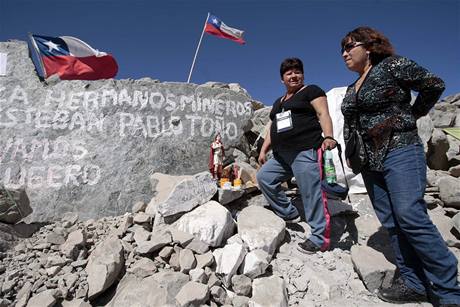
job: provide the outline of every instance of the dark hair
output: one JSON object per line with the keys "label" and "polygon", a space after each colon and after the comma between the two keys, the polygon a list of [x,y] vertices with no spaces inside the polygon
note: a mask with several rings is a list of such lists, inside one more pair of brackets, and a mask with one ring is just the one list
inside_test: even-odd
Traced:
{"label": "dark hair", "polygon": [[372,65],[377,64],[385,58],[391,56],[395,54],[394,48],[387,37],[380,32],[372,28],[363,26],[355,29],[345,35],[341,42],[342,49],[347,43],[352,42],[360,42],[364,43],[366,50],[370,52],[369,57]]}
{"label": "dark hair", "polygon": [[281,63],[280,70],[280,75],[282,79],[284,74],[284,73],[289,70],[293,69],[297,69],[304,73],[303,64],[301,60],[297,58],[287,58]]}

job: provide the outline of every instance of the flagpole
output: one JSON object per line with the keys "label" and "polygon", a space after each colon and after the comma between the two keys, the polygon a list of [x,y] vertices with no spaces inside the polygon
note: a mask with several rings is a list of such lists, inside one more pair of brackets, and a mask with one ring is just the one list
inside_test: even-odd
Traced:
{"label": "flagpole", "polygon": [[35,52],[37,58],[39,62],[40,67],[42,70],[43,74],[43,78],[46,79],[46,73],[42,59],[37,45],[35,41],[32,36],[31,32],[28,32],[28,36]]}
{"label": "flagpole", "polygon": [[205,30],[207,21],[210,15],[209,11],[208,14],[206,18],[199,42],[193,60],[192,64],[187,81],[187,83],[190,83],[190,81],[192,73],[195,63],[196,59],[201,43]]}

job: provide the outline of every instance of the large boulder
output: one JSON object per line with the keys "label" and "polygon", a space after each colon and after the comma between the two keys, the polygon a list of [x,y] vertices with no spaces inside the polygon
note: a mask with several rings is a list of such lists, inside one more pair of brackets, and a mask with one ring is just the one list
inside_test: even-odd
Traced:
{"label": "large boulder", "polygon": [[223,87],[174,82],[161,82],[147,78],[138,80],[56,81],[40,82],[29,56],[26,42],[0,42],[0,52],[7,53],[7,75],[0,79],[0,179],[8,189],[26,186],[33,210],[30,221],[46,221],[57,218],[65,212],[74,211],[79,213],[82,220],[129,212],[134,201],[148,202],[153,195],[149,185],[148,176],[156,172],[171,174],[193,174],[207,170],[210,144],[215,134],[221,132],[225,149],[230,150],[240,143],[253,112],[253,99],[236,85]]}
{"label": "large boulder", "polygon": [[30,202],[25,190],[23,189],[17,189],[13,190],[7,189],[0,185],[0,222],[11,224],[15,224],[32,213],[32,209],[30,206]]}
{"label": "large boulder", "polygon": [[249,301],[249,305],[255,307],[269,306],[276,307],[288,307],[288,297],[285,283],[283,279],[277,276],[272,276],[270,277],[258,278],[253,281],[253,296]]}
{"label": "large boulder", "polygon": [[271,211],[259,206],[249,206],[241,211],[238,217],[237,225],[238,229],[238,233],[243,241],[248,245],[249,250],[260,249],[266,251],[269,255],[273,255],[273,254],[284,238],[285,234],[285,222]]}
{"label": "large boulder", "polygon": [[88,263],[85,269],[88,276],[87,278],[88,284],[88,298],[93,299],[113,284],[120,273],[124,265],[123,246],[120,239],[113,237],[109,237],[97,246],[88,258]]}
{"label": "large boulder", "polygon": [[217,187],[209,172],[202,172],[192,176],[172,176],[156,173],[151,176],[151,180],[153,188],[156,193],[146,208],[146,212],[150,214],[159,214],[164,217],[172,216],[181,213],[190,211],[195,207],[203,204],[209,201],[217,191]]}
{"label": "large boulder", "polygon": [[213,247],[220,246],[226,241],[226,239],[233,235],[235,225],[230,212],[216,201],[209,201],[209,202],[184,215],[176,223],[176,227],[180,230],[192,234],[202,241]]}

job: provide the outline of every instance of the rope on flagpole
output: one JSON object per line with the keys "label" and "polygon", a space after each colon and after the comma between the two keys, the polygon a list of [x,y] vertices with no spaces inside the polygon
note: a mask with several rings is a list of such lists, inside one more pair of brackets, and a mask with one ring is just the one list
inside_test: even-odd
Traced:
{"label": "rope on flagpole", "polygon": [[187,83],[190,83],[190,81],[192,73],[195,63],[198,52],[200,47],[205,30],[207,21],[210,15],[209,11],[205,22],[204,25],[199,42],[194,56],[192,64],[187,81]]}

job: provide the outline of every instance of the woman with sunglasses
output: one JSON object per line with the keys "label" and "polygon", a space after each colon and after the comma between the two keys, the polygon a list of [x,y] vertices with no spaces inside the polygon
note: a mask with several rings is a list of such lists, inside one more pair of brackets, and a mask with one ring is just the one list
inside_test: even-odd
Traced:
{"label": "woman with sunglasses", "polygon": [[[363,138],[368,161],[361,172],[369,196],[378,218],[389,234],[399,272],[390,287],[379,290],[378,295],[382,300],[394,303],[400,303],[430,300],[437,305],[446,306],[460,306],[460,290],[457,280],[457,259],[449,250],[440,234],[428,216],[424,195],[426,183],[426,164],[423,146],[417,131],[416,120],[429,112],[444,90],[444,84],[441,79],[409,59],[395,55],[393,47],[387,38],[379,32],[369,27],[359,27],[345,35],[341,42],[341,54],[348,69],[357,73],[360,77],[348,87],[341,107],[344,118],[344,137],[346,143],[355,129],[359,130]],[[411,106],[411,90],[419,92],[415,101]]]}

